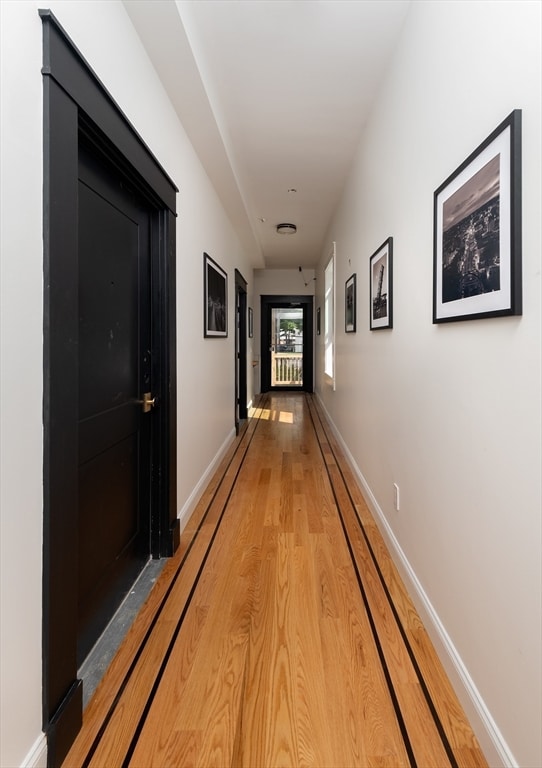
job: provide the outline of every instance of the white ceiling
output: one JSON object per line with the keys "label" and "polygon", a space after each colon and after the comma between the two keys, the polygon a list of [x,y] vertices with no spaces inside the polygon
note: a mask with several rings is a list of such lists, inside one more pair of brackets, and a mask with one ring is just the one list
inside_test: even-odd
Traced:
{"label": "white ceiling", "polygon": [[[255,268],[314,267],[320,258],[329,221],[337,204],[370,107],[391,56],[409,5],[407,0],[157,0],[123,0],[127,10],[197,152],[245,246],[252,255]],[[278,235],[274,229],[279,222],[293,222],[299,231],[294,235]]]}

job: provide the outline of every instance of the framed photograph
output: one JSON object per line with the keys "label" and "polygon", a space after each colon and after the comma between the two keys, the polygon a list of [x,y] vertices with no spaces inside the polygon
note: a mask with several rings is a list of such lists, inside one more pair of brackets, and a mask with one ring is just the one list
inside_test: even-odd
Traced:
{"label": "framed photograph", "polygon": [[249,338],[253,338],[253,311],[252,307],[248,307],[248,334]]}
{"label": "framed photograph", "polygon": [[521,110],[514,110],[434,193],[433,323],[522,314],[521,261]]}
{"label": "framed photograph", "polygon": [[319,335],[321,334],[321,308],[319,307],[317,308],[316,317],[316,334]]}
{"label": "framed photograph", "polygon": [[227,301],[227,274],[208,254],[204,253],[204,337],[227,337],[227,316],[228,312]]}
{"label": "framed photograph", "polygon": [[356,332],[356,274],[354,274],[345,282],[345,332]]}
{"label": "framed photograph", "polygon": [[375,252],[370,258],[370,273],[369,277],[370,293],[370,330],[389,329],[393,328],[393,286],[392,282],[393,274],[393,238],[389,237]]}

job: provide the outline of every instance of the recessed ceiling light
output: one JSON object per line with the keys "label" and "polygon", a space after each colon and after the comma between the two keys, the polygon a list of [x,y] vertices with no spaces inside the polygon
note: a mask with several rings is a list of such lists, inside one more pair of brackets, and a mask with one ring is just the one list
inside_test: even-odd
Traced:
{"label": "recessed ceiling light", "polygon": [[297,189],[295,188],[290,188],[286,191],[288,191],[288,193],[296,193],[297,191]]}
{"label": "recessed ceiling light", "polygon": [[258,220],[261,223],[265,223],[266,221],[267,220],[263,217],[259,217]]}
{"label": "recessed ceiling light", "polygon": [[281,223],[276,226],[276,231],[280,234],[295,234],[297,230],[296,224],[286,223]]}

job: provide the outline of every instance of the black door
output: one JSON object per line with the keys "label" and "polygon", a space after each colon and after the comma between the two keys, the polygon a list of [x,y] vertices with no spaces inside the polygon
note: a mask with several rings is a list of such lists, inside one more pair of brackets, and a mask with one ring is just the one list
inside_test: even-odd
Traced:
{"label": "black door", "polygon": [[[153,557],[171,556],[179,545],[179,522],[177,517],[176,322],[175,304],[176,264],[175,226],[177,187],[145,145],[48,9],[39,11],[43,24],[44,152],[44,363],[43,678],[43,729],[47,737],[49,767],[60,766],[82,722],[82,681],[77,678],[78,661],[149,554],[149,462],[152,472],[150,487],[150,549]],[[150,240],[152,387],[146,390],[148,376],[145,315],[148,322],[148,252]],[[143,415],[135,401],[148,391],[158,398],[155,410]],[[110,158],[94,172],[83,147],[90,143],[95,158]],[[126,260],[125,243],[134,242],[137,229],[137,248],[134,261]],[[123,318],[129,318],[132,336],[119,327]],[[93,224],[92,207],[106,218]],[[88,561],[87,545],[100,565]],[[89,325],[102,329],[94,339]],[[116,345],[115,366],[108,355]],[[117,301],[120,318],[112,312]],[[135,383],[128,371],[137,371]],[[79,502],[86,510],[79,516]]]}
{"label": "black door", "polygon": [[150,491],[152,406],[145,413],[141,402],[146,394],[152,400],[151,350],[150,211],[122,175],[93,152],[80,145],[79,160],[78,208],[79,404],[78,439],[79,448],[78,503],[79,572],[78,577],[78,663],[82,662],[129,590],[150,555]]}
{"label": "black door", "polygon": [[290,390],[313,391],[313,296],[274,296],[261,296],[261,392],[272,390]]}
{"label": "black door", "polygon": [[235,422],[236,434],[239,434],[240,422],[248,417],[247,402],[247,282],[236,268],[235,275],[236,313],[235,358]]}

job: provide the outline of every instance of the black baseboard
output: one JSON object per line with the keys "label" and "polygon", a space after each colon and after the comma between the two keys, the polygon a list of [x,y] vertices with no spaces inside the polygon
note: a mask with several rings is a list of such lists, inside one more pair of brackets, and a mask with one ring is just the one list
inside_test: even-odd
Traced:
{"label": "black baseboard", "polygon": [[63,701],[54,714],[46,729],[48,751],[47,752],[47,768],[60,768],[82,724],[82,694],[83,690],[82,681],[78,679],[74,682]]}
{"label": "black baseboard", "polygon": [[180,543],[180,522],[179,518],[176,518],[170,527],[169,534],[168,550],[166,556],[170,557],[174,554],[178,547]]}

